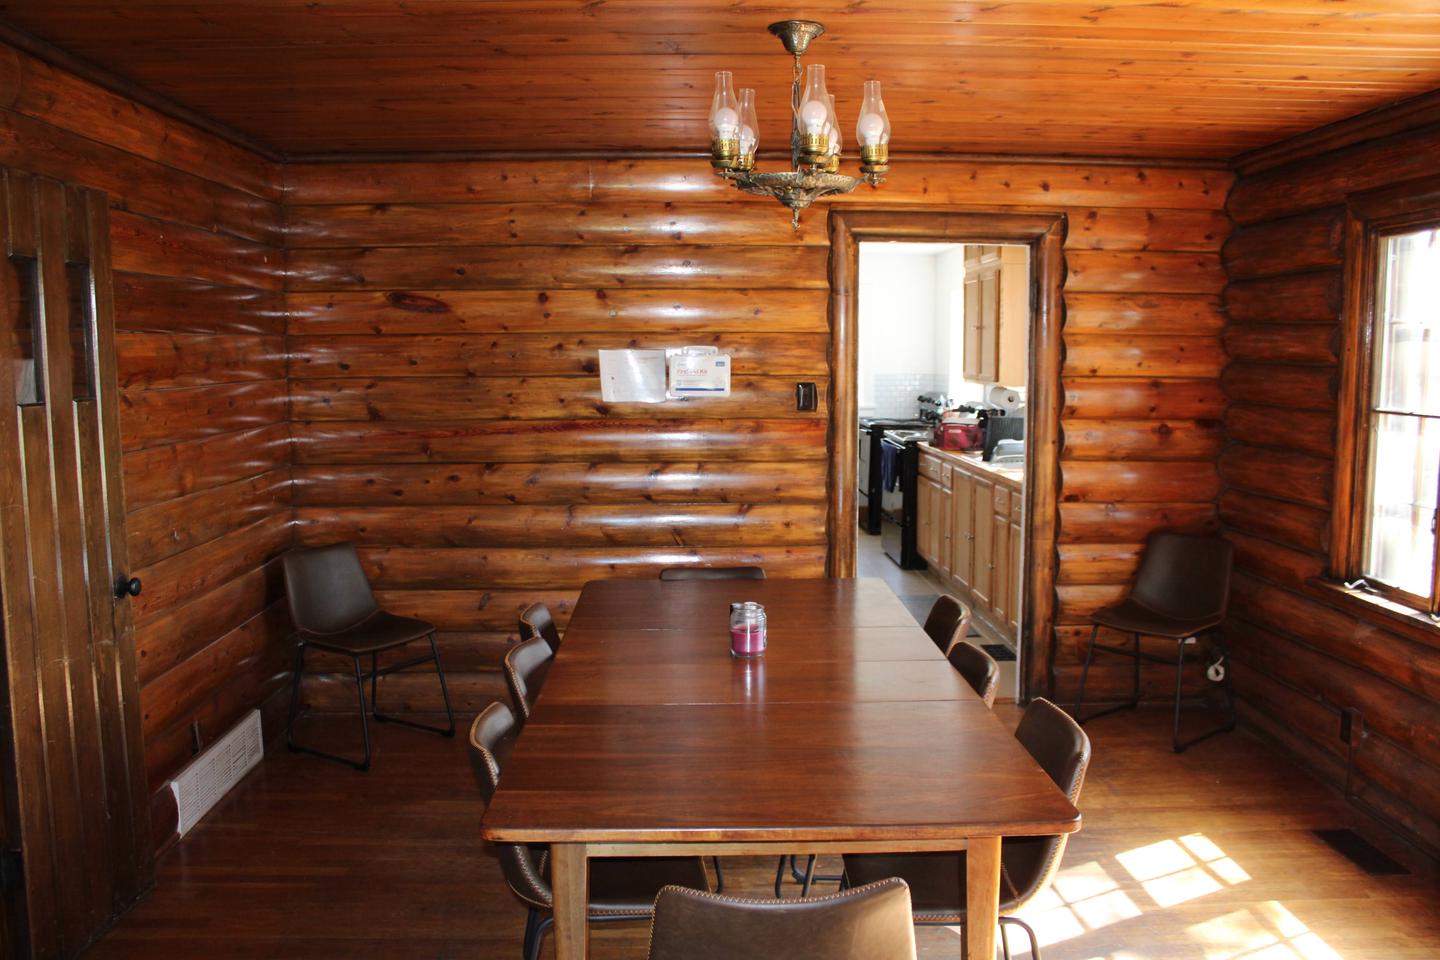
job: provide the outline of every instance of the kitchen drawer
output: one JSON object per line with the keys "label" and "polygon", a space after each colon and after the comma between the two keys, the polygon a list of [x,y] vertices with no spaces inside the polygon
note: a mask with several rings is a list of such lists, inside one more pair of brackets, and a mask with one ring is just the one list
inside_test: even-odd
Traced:
{"label": "kitchen drawer", "polygon": [[997,483],[993,492],[993,512],[996,516],[1009,519],[1011,506],[1011,490]]}
{"label": "kitchen drawer", "polygon": [[919,474],[929,478],[939,483],[943,480],[947,485],[949,468],[939,457],[922,451],[919,458]]}

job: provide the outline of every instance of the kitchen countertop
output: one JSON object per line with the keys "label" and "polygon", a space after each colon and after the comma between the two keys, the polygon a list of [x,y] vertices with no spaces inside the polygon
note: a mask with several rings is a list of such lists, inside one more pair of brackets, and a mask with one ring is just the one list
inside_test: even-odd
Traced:
{"label": "kitchen countertop", "polygon": [[974,472],[985,473],[1018,486],[1023,486],[1024,478],[1024,467],[1000,467],[984,461],[979,452],[950,451],[936,447],[930,443],[921,441],[919,445],[921,451],[958,464]]}

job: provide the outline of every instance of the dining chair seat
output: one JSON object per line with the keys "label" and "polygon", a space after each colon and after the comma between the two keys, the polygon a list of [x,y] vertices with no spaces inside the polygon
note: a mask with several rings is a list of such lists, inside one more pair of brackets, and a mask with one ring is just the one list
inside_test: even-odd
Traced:
{"label": "dining chair seat", "polygon": [[[880,854],[845,857],[846,882],[851,886],[860,886],[900,876],[910,886],[913,916],[927,922],[962,923],[966,917],[963,905],[967,902],[966,855],[962,853]],[[1002,914],[1012,912],[1019,906],[1021,894],[1011,883],[1007,872],[1002,871],[998,908]],[[1017,841],[1006,839],[1007,847]]]}
{"label": "dining chair seat", "polygon": [[971,609],[952,596],[943,594],[934,601],[923,625],[924,631],[936,645],[942,654],[947,654],[956,641],[964,639],[968,632],[972,617]]}
{"label": "dining chair seat", "polygon": [[536,601],[519,614],[518,623],[519,639],[524,641],[538,636],[545,640],[552,650],[558,653],[561,646],[561,636],[549,608],[543,603]]}
{"label": "dining chair seat", "polygon": [[508,688],[517,715],[523,720],[528,720],[554,659],[554,652],[543,638],[537,636],[511,647],[504,656],[503,667]]}
{"label": "dining chair seat", "polygon": [[427,638],[435,629],[432,625],[423,620],[395,615],[379,610],[349,628],[336,633],[317,633],[301,630],[300,634],[310,646],[330,651],[348,654],[365,654],[384,651],[413,641]]}
{"label": "dining chair seat", "polygon": [[962,639],[955,642],[947,655],[947,659],[953,668],[965,679],[967,683],[981,698],[987,707],[993,707],[999,683],[999,665],[982,647]]}

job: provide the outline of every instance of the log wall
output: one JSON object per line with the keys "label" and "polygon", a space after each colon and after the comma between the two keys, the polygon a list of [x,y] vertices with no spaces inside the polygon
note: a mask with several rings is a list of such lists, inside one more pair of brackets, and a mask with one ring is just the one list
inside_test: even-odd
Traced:
{"label": "log wall", "polygon": [[282,275],[280,181],[278,168],[242,150],[12,50],[0,48],[0,164],[101,190],[109,196],[129,557],[134,574],[144,581],[144,592],[133,601],[147,772],[154,798],[155,840],[163,843],[173,827],[173,805],[163,784],[192,754],[192,723],[206,743],[284,684],[286,632],[274,559],[290,542],[289,445]]}
{"label": "log wall", "polygon": [[[793,409],[797,380],[830,387],[826,204],[807,212],[797,233],[778,204],[735,195],[694,160],[549,161],[299,164],[286,167],[286,215],[298,538],[308,543],[355,539],[385,603],[443,625],[447,669],[466,709],[475,709],[500,689],[491,666],[514,634],[517,609],[537,598],[551,604],[562,624],[582,583],[598,576],[652,577],[663,564],[759,563],[778,576],[816,576],[825,571],[826,404],[812,414]],[[1068,213],[1062,478],[1059,563],[1057,681],[1062,698],[1072,692],[1087,613],[1123,592],[1146,534],[1159,526],[1214,530],[1223,412],[1219,249],[1230,227],[1223,206],[1230,174],[1206,169],[1035,163],[904,161],[884,188],[837,202],[876,206]],[[597,348],[713,343],[736,356],[733,398],[656,406],[602,404],[595,368]],[[433,679],[394,678],[388,695],[417,709],[434,708]],[[348,703],[349,689],[321,682],[309,691],[315,703]],[[1093,676],[1098,697],[1129,674],[1106,664]],[[1170,691],[1168,673],[1156,670],[1154,689]]]}
{"label": "log wall", "polygon": [[1420,129],[1289,163],[1238,180],[1227,206],[1238,227],[1224,248],[1229,324],[1224,334],[1229,363],[1223,375],[1228,443],[1219,462],[1224,488],[1219,504],[1222,527],[1237,549],[1237,577],[1228,628],[1237,665],[1235,676],[1248,720],[1305,760],[1338,788],[1346,784],[1351,745],[1340,736],[1342,712],[1358,711],[1351,782],[1360,800],[1428,845],[1440,851],[1440,637],[1432,630],[1401,630],[1386,618],[1351,605],[1339,606],[1310,581],[1327,573],[1335,469],[1338,369],[1343,284],[1346,195],[1435,174],[1440,129]]}

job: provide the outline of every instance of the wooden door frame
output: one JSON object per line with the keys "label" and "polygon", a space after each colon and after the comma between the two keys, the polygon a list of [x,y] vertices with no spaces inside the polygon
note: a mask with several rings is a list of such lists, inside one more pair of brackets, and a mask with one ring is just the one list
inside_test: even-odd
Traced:
{"label": "wooden door frame", "polygon": [[1027,245],[1031,253],[1031,321],[1026,440],[1027,476],[1023,555],[1027,569],[1020,621],[1021,701],[1052,693],[1056,594],[1059,469],[1059,427],[1063,393],[1060,382],[1065,270],[1063,247],[1068,222],[1064,213],[957,212],[953,208],[863,209],[832,208],[829,216],[831,369],[827,535],[829,544],[828,571],[832,577],[854,577],[857,540],[855,472],[857,459],[858,254],[861,241],[892,241]]}

